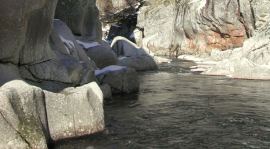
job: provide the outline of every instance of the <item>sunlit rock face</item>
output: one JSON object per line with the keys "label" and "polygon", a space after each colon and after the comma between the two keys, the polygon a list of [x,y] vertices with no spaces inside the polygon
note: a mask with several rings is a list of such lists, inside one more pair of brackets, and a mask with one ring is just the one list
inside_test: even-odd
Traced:
{"label": "sunlit rock face", "polygon": [[67,88],[60,93],[57,94],[55,93],[45,91],[46,105],[48,120],[49,131],[52,139],[56,141],[59,140],[87,135],[102,131],[105,127],[104,123],[103,104],[103,95],[101,90],[98,85],[94,82],[75,88]]}
{"label": "sunlit rock face", "polygon": [[263,27],[251,38],[245,41],[243,46],[242,48],[234,49],[231,54],[228,58],[225,58],[216,65],[212,67],[203,74],[214,75],[224,75],[229,76],[233,78],[256,79],[270,80],[270,51],[269,53],[270,46],[270,30],[269,26],[270,24],[268,24]]}
{"label": "sunlit rock face", "polygon": [[99,9],[101,18],[106,22],[107,21],[114,21],[120,19],[121,19],[126,16],[136,12],[136,8],[142,0],[97,0],[97,5]]}
{"label": "sunlit rock face", "polygon": [[20,80],[15,80],[7,83],[0,88],[0,138],[0,148],[9,148],[42,149],[47,149],[46,139],[48,137],[47,133],[48,131],[45,104],[44,94],[42,89],[32,86]]}
{"label": "sunlit rock face", "polygon": [[55,18],[60,19],[66,23],[71,29],[73,33],[79,36],[83,36],[89,40],[101,40],[102,37],[101,24],[99,20],[99,12],[96,6],[96,0],[68,0],[70,1],[64,0],[59,0],[56,11],[55,16]]}
{"label": "sunlit rock face", "polygon": [[254,11],[255,23],[256,30],[255,31],[254,36],[246,40],[241,48],[233,49],[229,57],[225,57],[216,65],[207,70],[204,74],[217,75],[226,75],[234,78],[257,79],[261,79],[270,80],[270,56],[269,52],[270,46],[270,27],[269,29],[270,23],[269,12],[270,8],[265,7],[270,5],[270,1],[263,1],[256,0],[252,1],[251,5]]}
{"label": "sunlit rock face", "polygon": [[127,39],[123,37],[115,37],[113,41],[112,40],[112,45],[111,45],[113,50],[117,55],[119,58],[118,65],[133,68],[138,71],[157,70],[158,68],[156,62],[155,62],[153,57],[152,57],[143,49],[138,47],[138,46]]}
{"label": "sunlit rock face", "polygon": [[193,53],[208,52],[214,49],[219,49],[224,50],[232,48],[241,47],[245,39],[252,36],[256,27],[255,24],[256,24],[253,12],[254,12],[253,4],[248,1],[242,0],[238,1],[224,0],[183,0],[179,1],[165,0],[147,0],[144,7],[140,10],[138,27],[144,28],[144,36],[145,34],[144,44],[146,47],[158,54],[165,55],[177,55],[181,53]]}
{"label": "sunlit rock face", "polygon": [[269,9],[270,1],[268,0],[253,0],[251,4],[252,7],[254,11],[255,21],[255,25],[257,30],[259,30],[265,27],[265,26],[270,19],[270,7]]}

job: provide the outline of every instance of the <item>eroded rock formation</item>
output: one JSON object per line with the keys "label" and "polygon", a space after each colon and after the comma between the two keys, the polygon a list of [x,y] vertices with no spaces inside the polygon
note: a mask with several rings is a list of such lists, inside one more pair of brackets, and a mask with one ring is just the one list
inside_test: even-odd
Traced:
{"label": "eroded rock formation", "polygon": [[144,47],[148,48],[155,53],[162,55],[171,55],[173,56],[185,53],[196,53],[209,52],[213,49],[223,50],[240,47],[243,45],[244,40],[254,35],[254,31],[264,24],[262,19],[258,18],[267,18],[268,15],[265,15],[265,10],[260,9],[266,6],[268,2],[266,1],[252,1],[240,0],[236,1],[226,0],[183,0],[179,1],[169,0],[146,0],[145,5],[140,11],[138,22],[138,26],[144,29],[145,38],[143,40]]}
{"label": "eroded rock formation", "polygon": [[144,0],[97,0],[97,5],[99,9],[102,21],[107,22],[115,22],[120,20],[126,17],[131,14],[136,13],[137,10],[136,9],[140,4]]}
{"label": "eroded rock formation", "polygon": [[96,6],[96,0],[69,0],[71,1],[63,0],[59,0],[56,11],[55,18],[60,19],[66,23],[75,35],[78,35],[88,39],[89,40],[101,40],[102,36],[101,28],[101,24],[99,20],[99,12]]}
{"label": "eroded rock formation", "polygon": [[[252,36],[244,41],[242,47],[237,48],[233,48],[225,51],[213,50],[211,53],[210,59],[218,62],[214,62],[212,66],[204,72],[204,74],[213,75],[223,75],[228,76],[233,78],[250,79],[257,79],[268,80],[270,79],[269,50],[269,21],[270,23],[269,14],[269,10],[266,6],[270,4],[270,1],[259,1],[256,0],[251,2],[249,6],[252,8],[253,19],[254,21],[254,30]],[[243,1],[239,1],[242,6],[241,8],[248,5],[243,5]],[[205,67],[201,69],[204,71]]]}
{"label": "eroded rock formation", "polygon": [[[102,131],[104,127],[103,106],[103,95],[100,89],[96,83],[89,83],[96,80],[94,73],[96,68],[95,65],[78,43],[69,28],[65,27],[65,23],[58,20],[53,20],[57,1],[44,0],[42,1],[4,1],[0,7],[1,14],[0,21],[0,64],[0,70],[1,74],[0,85],[0,115],[1,119],[0,130],[1,137],[0,142],[0,148],[29,148],[38,149],[47,148],[47,141],[50,138],[54,140],[63,139],[69,137],[76,137],[97,132]],[[74,122],[73,124],[66,123],[70,129],[63,128],[58,129],[55,119],[56,115],[61,113],[61,111],[73,111],[61,116],[69,120],[64,122]],[[80,106],[79,110],[75,112],[73,108],[76,106]],[[66,105],[64,100],[70,101],[72,105]],[[90,26],[90,30],[99,28],[95,26]],[[95,3],[91,3],[89,6],[95,7]],[[98,17],[95,13],[90,12],[91,15]],[[73,88],[73,86],[85,85],[81,87]],[[76,124],[73,118],[78,117]],[[97,34],[91,34],[98,38]],[[72,87],[64,90],[63,89],[67,87]],[[59,102],[59,105],[54,104]],[[88,32],[81,32],[86,34]]]}

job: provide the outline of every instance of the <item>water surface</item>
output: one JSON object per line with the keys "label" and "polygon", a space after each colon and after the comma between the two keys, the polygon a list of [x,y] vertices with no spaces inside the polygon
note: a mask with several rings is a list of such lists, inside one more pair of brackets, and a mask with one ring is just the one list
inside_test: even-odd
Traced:
{"label": "water surface", "polygon": [[136,95],[116,96],[112,102],[107,102],[105,106],[106,125],[106,129],[103,133],[91,136],[57,143],[54,148],[73,149],[113,149],[126,148],[137,149],[137,148],[162,149],[174,148],[187,149],[270,149],[270,143],[270,81],[243,80],[239,80],[222,77],[205,76],[191,73],[188,68],[192,63],[185,61],[176,61],[171,64],[166,64],[162,65],[160,71],[152,72],[142,73],[140,78],[141,84],[140,92]]}

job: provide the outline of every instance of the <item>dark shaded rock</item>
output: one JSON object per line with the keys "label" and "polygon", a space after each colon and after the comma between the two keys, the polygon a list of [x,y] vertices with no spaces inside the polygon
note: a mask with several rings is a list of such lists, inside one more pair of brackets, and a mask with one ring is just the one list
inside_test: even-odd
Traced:
{"label": "dark shaded rock", "polygon": [[68,0],[70,1],[64,0],[59,0],[56,11],[55,18],[60,19],[66,23],[71,29],[74,34],[81,36],[90,40],[101,40],[102,36],[101,24],[99,20],[99,12],[95,4],[96,4],[96,0]]}
{"label": "dark shaded rock", "polygon": [[69,28],[62,21],[58,20],[54,20],[53,25],[53,29],[50,38],[50,49],[55,56],[49,60],[35,64],[31,65],[27,65],[21,66],[21,73],[26,79],[37,82],[49,81],[53,81],[65,83],[73,86],[78,85],[85,84],[94,80],[95,80],[94,71],[94,66],[91,61],[85,53],[83,49],[79,46],[75,39],[75,38]]}
{"label": "dark shaded rock", "polygon": [[113,95],[114,94],[119,94],[123,93],[125,94],[137,92],[139,91],[139,80],[137,72],[134,69],[121,66],[109,66],[100,70],[96,70],[95,75],[96,73],[97,78],[102,85],[107,84],[111,87]]}
{"label": "dark shaded rock", "polygon": [[21,80],[21,75],[20,77],[19,69],[16,65],[12,64],[1,64],[0,62],[0,75],[1,73],[0,81],[0,85],[1,87],[4,83],[14,80]]}
{"label": "dark shaded rock", "polygon": [[15,64],[32,64],[37,63],[48,60],[53,56],[50,50],[48,50],[49,46],[47,41],[50,34],[51,26],[51,21],[54,15],[54,11],[57,1],[39,0],[34,2],[30,1],[16,1],[13,0],[9,1],[3,1],[0,10],[0,46],[1,44],[0,53],[0,62],[9,62]]}
{"label": "dark shaded rock", "polygon": [[84,49],[87,55],[88,56],[93,60],[98,68],[103,68],[107,66],[114,65],[116,65],[118,61],[116,54],[113,51],[109,44],[103,41],[99,42],[92,42],[86,41],[86,42],[77,40],[79,41],[78,42]]}

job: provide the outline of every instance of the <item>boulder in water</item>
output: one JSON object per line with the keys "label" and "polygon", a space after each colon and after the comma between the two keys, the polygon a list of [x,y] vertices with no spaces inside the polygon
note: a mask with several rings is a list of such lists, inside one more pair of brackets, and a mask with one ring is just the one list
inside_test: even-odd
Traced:
{"label": "boulder in water", "polygon": [[119,58],[119,60],[118,65],[130,67],[140,71],[149,70],[155,70],[157,69],[157,65],[153,57],[152,57],[143,49],[138,47],[138,46],[127,39],[123,37],[115,37],[111,45],[113,49]]}
{"label": "boulder in water", "polygon": [[123,66],[109,66],[97,71],[95,73],[98,79],[101,84],[107,84],[111,87],[112,91],[112,93],[116,94],[123,93],[133,93],[138,91],[139,89],[139,84],[138,75],[136,71],[134,69]]}
{"label": "boulder in water", "polygon": [[94,82],[75,88],[68,88],[60,93],[54,93],[46,91],[45,93],[47,114],[48,118],[48,122],[51,138],[56,141],[62,139],[77,137],[92,134],[103,130],[105,126],[104,125],[103,99],[103,95],[101,90],[98,85]]}
{"label": "boulder in water", "polygon": [[101,42],[86,42],[78,40],[77,41],[84,49],[87,55],[94,61],[98,68],[103,68],[107,66],[114,65],[116,65],[118,61],[118,60],[115,53],[112,50],[112,49],[109,44],[103,41]]}

